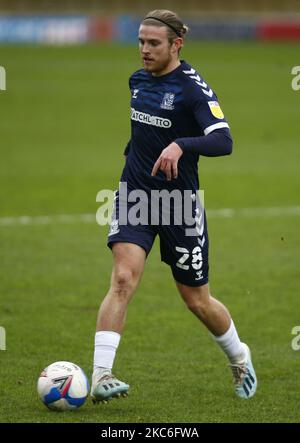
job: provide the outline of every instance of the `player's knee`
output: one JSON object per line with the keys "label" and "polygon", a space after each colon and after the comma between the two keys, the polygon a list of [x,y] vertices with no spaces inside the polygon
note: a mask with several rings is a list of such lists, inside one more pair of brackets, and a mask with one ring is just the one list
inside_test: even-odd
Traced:
{"label": "player's knee", "polygon": [[207,316],[207,312],[209,311],[211,299],[210,295],[205,292],[203,292],[200,287],[197,291],[193,291],[192,293],[185,297],[184,298],[185,303],[189,310],[198,315],[204,318]]}
{"label": "player's knee", "polygon": [[207,308],[208,308],[207,303],[202,301],[201,299],[195,299],[197,298],[186,301],[186,304],[189,310],[196,314],[198,314],[204,317],[206,316]]}
{"label": "player's knee", "polygon": [[134,287],[134,279],[133,272],[129,269],[126,268],[115,271],[113,278],[112,285],[112,292],[117,296],[122,298],[126,298],[130,296],[133,291]]}

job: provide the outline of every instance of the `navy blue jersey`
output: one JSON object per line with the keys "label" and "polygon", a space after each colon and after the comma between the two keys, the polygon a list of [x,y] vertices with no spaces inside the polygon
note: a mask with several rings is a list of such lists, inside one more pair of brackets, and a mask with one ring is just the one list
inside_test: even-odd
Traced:
{"label": "navy blue jersey", "polygon": [[164,148],[177,139],[182,139],[186,137],[194,137],[205,136],[217,129],[229,127],[218,103],[217,97],[211,89],[194,69],[183,60],[180,66],[168,74],[160,76],[154,76],[143,69],[137,71],[130,77],[129,84],[131,92],[131,138],[128,146],[126,163],[122,174],[121,181],[126,181],[129,189],[143,189],[147,191],[154,189],[183,189],[195,190],[199,189],[198,170],[198,164],[199,154],[192,152],[184,152],[178,163],[178,178],[167,181],[164,173],[160,170],[155,177],[151,176],[152,168]]}

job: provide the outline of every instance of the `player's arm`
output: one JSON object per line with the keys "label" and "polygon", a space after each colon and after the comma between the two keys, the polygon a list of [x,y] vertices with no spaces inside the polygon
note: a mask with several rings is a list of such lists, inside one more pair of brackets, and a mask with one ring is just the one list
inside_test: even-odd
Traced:
{"label": "player's arm", "polygon": [[214,130],[208,134],[203,136],[193,137],[178,138],[164,149],[155,164],[152,171],[152,176],[156,175],[157,171],[160,170],[165,173],[167,180],[171,180],[173,178],[177,178],[178,174],[178,162],[182,154],[186,152],[192,152],[200,155],[214,157],[227,155],[231,154],[233,142],[230,132],[229,127],[223,127]]}
{"label": "player's arm", "polygon": [[217,96],[213,93],[212,89],[197,75],[187,75],[184,85],[184,97],[185,105],[192,115],[199,130],[199,136],[191,137],[179,138],[175,140],[184,152],[192,152],[200,155],[213,157],[227,155],[231,154],[233,143],[228,124],[219,104]]}
{"label": "player's arm", "polygon": [[232,139],[229,128],[223,128],[217,129],[211,132],[207,135],[196,137],[177,138],[174,142],[181,148],[183,152],[192,152],[200,155],[212,157],[228,155],[232,153],[233,140]]}
{"label": "player's arm", "polygon": [[178,160],[184,152],[192,152],[200,155],[214,157],[218,156],[229,155],[232,151],[232,139],[228,128],[221,128],[223,129],[218,129],[205,136],[182,138],[177,139],[166,147],[162,152],[155,164],[152,171],[152,176],[156,175],[157,171],[160,170],[165,173],[167,180],[171,180],[173,178],[177,178],[178,174]]}
{"label": "player's arm", "polygon": [[186,152],[192,152],[200,155],[213,157],[227,155],[231,153],[233,143],[228,124],[219,105],[216,95],[212,91],[203,81],[200,86],[196,81],[194,77],[188,78],[184,86],[184,99],[187,109],[195,119],[195,123],[199,129],[199,136],[193,137],[186,137],[177,139],[164,149],[155,164],[152,171],[152,175],[155,175],[159,169],[164,172],[168,180],[178,177],[178,161],[182,154]]}

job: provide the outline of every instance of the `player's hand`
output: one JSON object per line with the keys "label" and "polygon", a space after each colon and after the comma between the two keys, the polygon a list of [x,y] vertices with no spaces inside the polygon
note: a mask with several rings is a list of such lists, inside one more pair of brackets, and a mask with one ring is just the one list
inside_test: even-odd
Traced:
{"label": "player's hand", "polygon": [[178,161],[181,156],[184,153],[177,143],[173,142],[167,146],[162,152],[155,164],[150,175],[155,176],[158,170],[160,170],[164,172],[168,181],[169,181],[173,178],[176,179],[178,175]]}

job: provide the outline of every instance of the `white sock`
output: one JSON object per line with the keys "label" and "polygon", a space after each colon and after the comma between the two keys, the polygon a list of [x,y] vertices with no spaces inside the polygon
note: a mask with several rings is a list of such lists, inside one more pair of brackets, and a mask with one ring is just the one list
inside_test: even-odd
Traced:
{"label": "white sock", "polygon": [[113,331],[98,331],[95,335],[94,365],[94,371],[99,368],[104,369],[107,371],[111,372],[113,365],[116,353],[120,341],[121,335]]}
{"label": "white sock", "polygon": [[245,361],[246,356],[244,348],[240,340],[234,324],[232,320],[230,326],[226,333],[221,336],[213,336],[216,341],[227,356],[231,363],[241,363]]}

